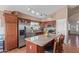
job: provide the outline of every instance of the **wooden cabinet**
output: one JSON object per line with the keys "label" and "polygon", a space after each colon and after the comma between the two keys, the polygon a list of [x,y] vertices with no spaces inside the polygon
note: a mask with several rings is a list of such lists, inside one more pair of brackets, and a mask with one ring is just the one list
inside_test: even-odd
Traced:
{"label": "wooden cabinet", "polygon": [[13,49],[17,47],[17,38],[13,35],[8,35],[4,38],[6,38],[5,43],[5,51],[7,51]]}
{"label": "wooden cabinet", "polygon": [[36,35],[40,35],[44,33],[42,32],[37,32]]}
{"label": "wooden cabinet", "polygon": [[36,45],[28,41],[26,43],[26,51],[29,53],[33,53],[37,51],[37,48],[36,50],[37,46]]}
{"label": "wooden cabinet", "polygon": [[41,47],[31,42],[27,41],[26,42],[26,52],[29,53],[43,53],[44,51],[43,47]]}
{"label": "wooden cabinet", "polygon": [[12,14],[8,14],[6,13],[4,14],[6,27],[5,29],[6,33],[5,31],[5,40],[4,43],[5,41],[4,45],[5,51],[8,51],[17,47],[17,16],[16,16]]}
{"label": "wooden cabinet", "polygon": [[17,18],[16,15],[12,14],[5,13],[4,15],[5,17],[5,22],[13,23],[17,23],[17,19],[16,21]]}
{"label": "wooden cabinet", "polygon": [[17,36],[16,32],[17,34],[17,24],[13,23],[7,23],[6,26],[6,34],[9,35],[13,35]]}
{"label": "wooden cabinet", "polygon": [[48,26],[49,25],[54,26],[55,28],[56,24],[56,20],[52,21],[50,21],[40,22],[40,26],[43,28]]}
{"label": "wooden cabinet", "polygon": [[17,24],[13,23],[7,23],[6,26],[6,30],[5,43],[5,47],[6,51],[10,50],[17,47]]}

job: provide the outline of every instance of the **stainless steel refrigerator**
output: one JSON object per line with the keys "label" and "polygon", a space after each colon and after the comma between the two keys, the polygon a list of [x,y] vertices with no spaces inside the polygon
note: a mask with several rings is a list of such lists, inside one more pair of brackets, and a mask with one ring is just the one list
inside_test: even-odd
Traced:
{"label": "stainless steel refrigerator", "polygon": [[20,48],[26,45],[26,39],[25,41],[26,35],[26,31],[25,22],[23,20],[19,20],[18,25],[18,47]]}

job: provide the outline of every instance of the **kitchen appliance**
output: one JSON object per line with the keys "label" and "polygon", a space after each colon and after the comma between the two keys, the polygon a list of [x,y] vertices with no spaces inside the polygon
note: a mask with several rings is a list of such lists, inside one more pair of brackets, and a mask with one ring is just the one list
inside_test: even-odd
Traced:
{"label": "kitchen appliance", "polygon": [[25,22],[21,20],[18,22],[18,47],[20,48],[26,45],[25,43],[26,41],[25,42],[26,35],[26,31]]}

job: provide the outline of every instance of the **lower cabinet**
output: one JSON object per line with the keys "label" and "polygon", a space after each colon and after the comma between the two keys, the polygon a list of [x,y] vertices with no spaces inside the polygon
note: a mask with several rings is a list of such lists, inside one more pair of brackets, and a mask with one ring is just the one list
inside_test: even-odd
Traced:
{"label": "lower cabinet", "polygon": [[6,37],[5,44],[5,51],[8,51],[17,47],[17,38],[13,35],[9,35]]}
{"label": "lower cabinet", "polygon": [[26,52],[29,53],[43,53],[44,52],[44,48],[37,45],[29,41],[26,41]]}

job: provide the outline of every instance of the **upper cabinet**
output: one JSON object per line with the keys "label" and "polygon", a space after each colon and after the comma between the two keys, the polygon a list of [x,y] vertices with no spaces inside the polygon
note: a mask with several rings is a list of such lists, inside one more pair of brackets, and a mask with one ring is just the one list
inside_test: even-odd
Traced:
{"label": "upper cabinet", "polygon": [[5,18],[5,22],[13,23],[17,23],[17,19],[16,21],[17,17],[14,17],[17,15],[12,14],[4,13]]}

